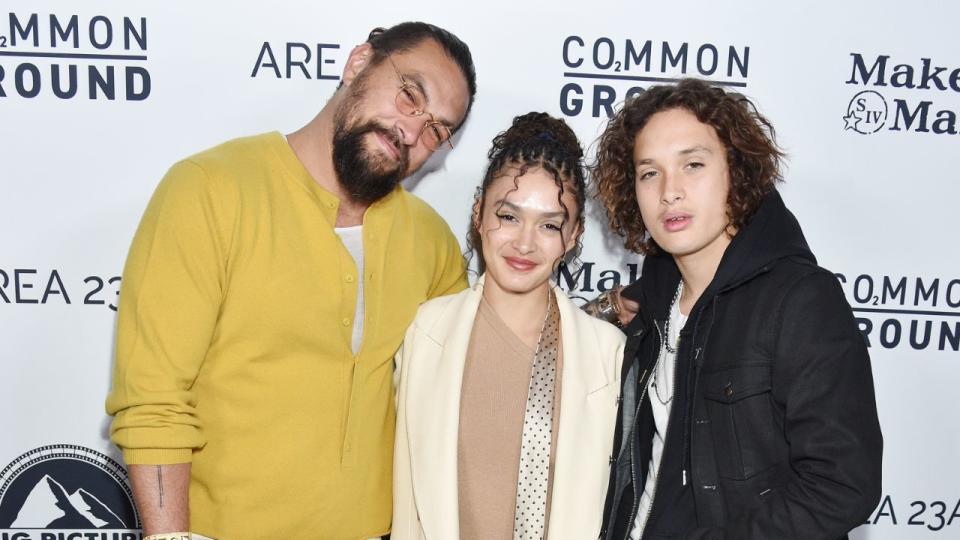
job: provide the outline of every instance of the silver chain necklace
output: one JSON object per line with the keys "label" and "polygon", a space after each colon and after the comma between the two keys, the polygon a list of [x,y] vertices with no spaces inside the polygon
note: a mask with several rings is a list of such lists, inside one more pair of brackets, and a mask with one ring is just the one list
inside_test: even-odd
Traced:
{"label": "silver chain necklace", "polygon": [[677,332],[677,336],[672,347],[670,341],[670,324],[672,317],[673,310],[680,298],[683,288],[683,281],[681,280],[678,286],[670,306],[670,312],[665,324],[665,333],[666,335],[665,344],[667,352],[672,354],[676,354],[680,339],[680,331]]}
{"label": "silver chain necklace", "polygon": [[654,373],[653,384],[654,392],[658,400],[662,405],[666,405],[670,403],[674,397],[671,393],[666,399],[661,396],[660,391],[660,369],[661,365],[666,359],[663,353],[664,348],[668,354],[676,354],[679,346],[680,336],[679,330],[672,348],[670,341],[670,322],[672,318],[673,309],[677,304],[682,293],[683,287],[683,281],[681,280],[671,303],[669,312],[664,329],[664,334],[661,338],[664,346],[660,351],[657,365]]}

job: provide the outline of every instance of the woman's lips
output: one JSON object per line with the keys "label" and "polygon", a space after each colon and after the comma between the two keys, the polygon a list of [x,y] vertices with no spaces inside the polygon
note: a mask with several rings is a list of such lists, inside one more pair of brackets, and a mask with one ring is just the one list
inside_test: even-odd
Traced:
{"label": "woman's lips", "polygon": [[523,272],[528,271],[536,267],[538,265],[534,262],[526,259],[513,257],[505,257],[506,264],[515,270]]}

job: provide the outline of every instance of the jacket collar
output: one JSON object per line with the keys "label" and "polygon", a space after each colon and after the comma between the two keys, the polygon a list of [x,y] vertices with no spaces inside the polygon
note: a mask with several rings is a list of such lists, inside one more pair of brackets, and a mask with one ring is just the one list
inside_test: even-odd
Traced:
{"label": "jacket collar", "polygon": [[[556,283],[551,282],[552,290],[556,298],[561,321],[561,335],[564,359],[565,373],[571,369],[577,370],[574,380],[584,385],[584,390],[590,392],[607,385],[614,378],[614,374],[599,370],[588,362],[579,361],[576,359],[599,349],[600,343],[599,338],[589,319],[579,316],[579,309]],[[460,358],[460,372],[466,357],[469,341],[476,315],[482,296],[486,275],[482,274],[472,287],[462,292],[459,297],[447,306],[444,316],[440,317],[425,331],[431,339],[444,346],[444,355],[453,359]]]}

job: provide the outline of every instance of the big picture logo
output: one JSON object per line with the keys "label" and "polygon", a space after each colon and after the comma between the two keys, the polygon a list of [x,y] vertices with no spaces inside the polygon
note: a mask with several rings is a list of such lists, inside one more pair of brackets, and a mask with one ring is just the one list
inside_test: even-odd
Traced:
{"label": "big picture logo", "polygon": [[107,455],[83,446],[70,444],[54,444],[33,449],[12,460],[0,473],[0,539],[5,540],[137,540],[141,537],[139,518],[135,508],[126,472],[121,465]]}

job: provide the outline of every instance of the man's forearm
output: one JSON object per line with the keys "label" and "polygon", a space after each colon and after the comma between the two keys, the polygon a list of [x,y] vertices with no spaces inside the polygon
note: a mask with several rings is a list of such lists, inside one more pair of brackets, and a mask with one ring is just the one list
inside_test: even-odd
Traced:
{"label": "man's forearm", "polygon": [[143,535],[189,531],[189,483],[191,467],[190,463],[167,465],[130,465],[128,469],[136,503],[143,526]]}

